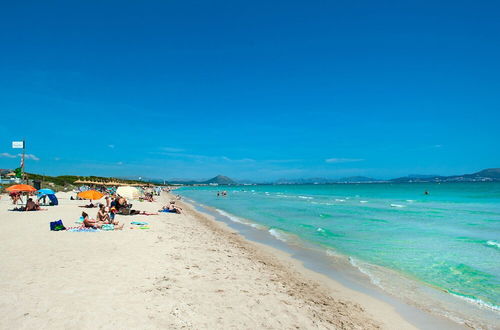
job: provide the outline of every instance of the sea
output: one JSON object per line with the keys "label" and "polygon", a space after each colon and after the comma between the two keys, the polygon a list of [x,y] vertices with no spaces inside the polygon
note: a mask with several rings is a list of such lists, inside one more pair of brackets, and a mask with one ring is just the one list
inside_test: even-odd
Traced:
{"label": "sea", "polygon": [[[465,183],[396,183],[289,185],[269,185],[182,187],[175,192],[203,207],[212,209],[225,218],[268,234],[274,239],[296,246],[313,249],[326,256],[329,263],[347,263],[370,281],[374,285],[388,293],[434,314],[447,317],[455,322],[475,328],[497,328],[500,318],[500,183],[486,182]],[[217,193],[227,190],[227,197]]]}

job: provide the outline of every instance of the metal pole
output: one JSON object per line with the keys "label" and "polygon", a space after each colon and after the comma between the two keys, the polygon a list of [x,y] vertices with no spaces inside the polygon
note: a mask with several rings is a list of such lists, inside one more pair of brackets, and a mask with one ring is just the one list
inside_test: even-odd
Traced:
{"label": "metal pole", "polygon": [[[25,170],[25,150],[26,146],[25,143],[25,139],[23,139],[23,146],[22,163],[22,169],[21,167],[22,175],[22,179],[25,180],[25,176],[24,172],[25,174],[24,168]],[[28,183],[26,178],[26,184]]]}

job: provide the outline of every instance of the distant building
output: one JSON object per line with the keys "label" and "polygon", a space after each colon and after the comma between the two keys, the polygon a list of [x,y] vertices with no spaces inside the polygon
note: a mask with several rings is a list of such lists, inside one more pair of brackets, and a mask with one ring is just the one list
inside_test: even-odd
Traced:
{"label": "distant building", "polygon": [[9,169],[0,169],[0,184],[5,185],[17,184],[21,183],[21,179],[16,177],[13,171]]}

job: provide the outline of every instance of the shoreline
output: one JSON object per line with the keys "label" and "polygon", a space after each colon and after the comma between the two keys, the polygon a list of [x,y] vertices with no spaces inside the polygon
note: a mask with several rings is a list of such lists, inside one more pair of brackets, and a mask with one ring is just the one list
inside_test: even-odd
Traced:
{"label": "shoreline", "polygon": [[[388,303],[347,287],[317,272],[308,269],[290,255],[272,247],[246,239],[243,235],[209,215],[195,210],[195,206],[184,202],[178,202],[185,212],[179,215],[167,213],[151,216],[117,216],[117,220],[125,223],[124,231],[91,233],[49,232],[48,223],[61,218],[67,227],[78,219],[84,201],[71,201],[68,193],[57,193],[61,205],[35,212],[10,212],[11,205],[8,198],[0,199],[0,236],[4,246],[0,253],[0,290],[4,293],[0,299],[0,328],[48,328],[52,329],[75,328],[87,329],[94,328],[242,328],[247,329],[264,328],[415,329],[415,325],[403,317],[395,307]],[[173,196],[162,194],[155,203],[133,201],[135,208],[154,213]],[[147,230],[131,229],[130,221],[147,221],[151,227]]]}
{"label": "shoreline", "polygon": [[[300,204],[296,209],[289,200],[295,191],[290,188],[291,194],[278,189],[272,190],[266,188],[258,189],[246,191],[252,195],[262,193],[253,199],[235,195],[239,190],[234,189],[235,201],[227,202],[223,199],[216,199],[205,192],[211,189],[200,189],[199,194],[187,189],[185,194],[179,191],[179,193],[207,210],[231,227],[243,233],[246,238],[276,247],[298,259],[308,268],[326,275],[356,290],[366,291],[366,285],[359,285],[358,278],[363,277],[362,282],[369,282],[370,294],[380,298],[380,292],[396,301],[396,305],[408,305],[422,312],[424,316],[444,319],[454,325],[465,327],[487,329],[497,329],[498,310],[479,299],[469,299],[447,290],[446,286],[435,285],[433,281],[427,282],[411,273],[407,273],[375,264],[364,260],[362,254],[357,254],[355,250],[341,249],[325,240],[322,236],[324,229],[336,233],[344,228],[335,228],[326,220],[315,220],[316,213],[307,218],[302,216],[306,207],[302,205],[302,199],[316,199],[315,192],[300,191],[296,193]],[[308,208],[308,212],[324,213],[330,216],[329,211],[324,209],[318,211]],[[426,271],[425,259],[422,258],[421,273]],[[262,202],[262,210],[253,206]],[[272,197],[279,198],[275,205]],[[291,218],[286,221],[282,213]],[[352,277],[358,282],[353,285]],[[350,204],[355,205],[359,198]],[[316,201],[310,204],[323,204]],[[409,316],[410,321],[416,317]],[[488,249],[487,253],[495,253]],[[320,202],[324,202],[320,197]]]}
{"label": "shoreline", "polygon": [[[362,324],[364,328],[405,329],[415,329],[414,325],[407,321],[388,304],[357,291],[348,288],[317,272],[306,268],[289,254],[272,246],[248,239],[240,233],[232,228],[226,223],[218,221],[214,216],[200,211],[192,204],[183,200],[180,204],[191,212],[208,227],[227,239],[234,240],[239,247],[251,254],[250,258],[273,268],[274,272],[281,278],[286,278],[287,285],[292,285],[291,294],[296,295],[295,289],[299,288],[299,292],[306,299],[313,303],[328,306],[333,303],[337,309],[340,309],[340,316],[348,312],[349,308],[353,308],[358,312],[364,313],[370,322]],[[352,323],[348,328],[357,328]],[[345,324],[341,321],[340,325],[343,329]],[[322,308],[321,312],[329,312]],[[336,324],[333,320],[330,324]],[[332,316],[328,315],[327,319]]]}
{"label": "shoreline", "polygon": [[[370,313],[374,315],[384,314],[385,319],[390,321],[385,326],[392,327],[390,323],[400,317],[412,327],[419,328],[460,329],[467,328],[466,324],[460,324],[442,316],[435,315],[407,303],[391,295],[362,277],[361,273],[357,274],[352,270],[336,269],[332,266],[328,256],[322,254],[319,250],[304,246],[299,246],[292,243],[280,240],[275,236],[262,231],[248,223],[239,223],[229,219],[228,214],[221,214],[219,210],[206,205],[199,204],[195,201],[183,199],[184,205],[189,205],[194,211],[210,217],[213,221],[221,223],[229,230],[234,230],[250,244],[255,244],[266,253],[278,258],[279,262],[292,263],[295,271],[305,277],[321,283],[331,291],[362,306]],[[392,321],[387,317],[393,317]],[[397,317],[391,314],[396,313]],[[386,309],[391,309],[390,313]]]}

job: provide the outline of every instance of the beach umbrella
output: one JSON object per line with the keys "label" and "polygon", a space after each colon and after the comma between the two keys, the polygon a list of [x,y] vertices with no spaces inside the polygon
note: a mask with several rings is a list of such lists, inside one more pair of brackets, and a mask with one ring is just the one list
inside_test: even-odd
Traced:
{"label": "beach umbrella", "polygon": [[128,199],[137,199],[139,198],[141,194],[139,190],[137,188],[130,186],[121,186],[117,188],[116,193],[119,195]]}
{"label": "beach umbrella", "polygon": [[97,200],[101,199],[104,195],[101,193],[95,190],[88,190],[86,191],[85,191],[78,193],[78,197],[83,198],[81,199]]}
{"label": "beach umbrella", "polygon": [[[9,192],[26,193],[26,200],[29,192],[30,193],[37,191],[37,189],[30,185],[23,184],[19,184],[11,186],[5,189]],[[21,198],[21,202],[22,204],[22,200]]]}
{"label": "beach umbrella", "polygon": [[110,195],[112,195],[116,193],[116,189],[118,188],[112,187],[108,187],[107,189]]}
{"label": "beach umbrella", "polygon": [[38,190],[32,186],[24,184],[18,184],[16,185],[11,186],[7,188],[6,187],[6,191],[11,192],[34,192]]}
{"label": "beach umbrella", "polygon": [[56,193],[52,190],[47,188],[43,189],[38,190],[37,195],[41,196],[46,195],[53,195]]}

